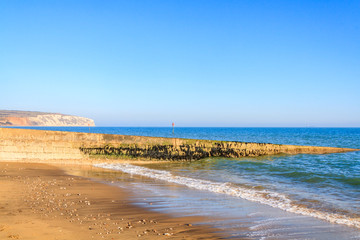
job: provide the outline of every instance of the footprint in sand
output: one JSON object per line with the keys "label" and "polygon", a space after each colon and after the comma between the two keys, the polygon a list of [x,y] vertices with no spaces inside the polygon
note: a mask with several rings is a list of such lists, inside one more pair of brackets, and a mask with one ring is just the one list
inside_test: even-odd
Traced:
{"label": "footprint in sand", "polygon": [[0,225],[0,232],[4,231],[8,226],[4,225]]}
{"label": "footprint in sand", "polygon": [[8,238],[13,239],[19,239],[19,235],[9,235]]}

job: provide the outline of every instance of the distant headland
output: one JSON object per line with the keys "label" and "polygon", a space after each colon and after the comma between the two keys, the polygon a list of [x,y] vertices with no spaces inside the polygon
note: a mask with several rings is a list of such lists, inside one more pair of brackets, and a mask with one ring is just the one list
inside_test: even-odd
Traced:
{"label": "distant headland", "polygon": [[94,120],[88,118],[76,116],[68,115],[57,113],[51,113],[31,111],[4,110],[0,110],[0,126],[95,126]]}

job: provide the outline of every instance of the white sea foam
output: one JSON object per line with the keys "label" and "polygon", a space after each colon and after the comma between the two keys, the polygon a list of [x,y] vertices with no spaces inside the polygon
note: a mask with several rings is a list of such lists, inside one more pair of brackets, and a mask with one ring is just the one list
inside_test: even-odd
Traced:
{"label": "white sea foam", "polygon": [[318,218],[333,223],[342,224],[358,228],[360,228],[360,219],[356,218],[350,218],[344,215],[319,211],[294,204],[289,198],[282,194],[265,190],[254,190],[232,185],[231,183],[223,183],[174,175],[168,171],[156,170],[129,164],[115,164],[101,163],[93,165],[97,167],[115,170],[119,170],[126,173],[131,174],[139,175],[168,182],[187,186],[187,187],[199,190],[208,191],[221,194],[224,194],[264,204],[290,212]]}

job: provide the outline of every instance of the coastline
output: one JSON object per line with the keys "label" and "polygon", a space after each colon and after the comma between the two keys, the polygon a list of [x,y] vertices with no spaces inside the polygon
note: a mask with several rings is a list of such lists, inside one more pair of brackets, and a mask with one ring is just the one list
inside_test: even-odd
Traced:
{"label": "coastline", "polygon": [[73,176],[66,173],[66,165],[58,166],[42,163],[31,163],[9,162],[1,161],[0,166],[1,171],[0,178],[0,238],[5,239],[90,239],[133,239],[137,238],[146,239],[168,238],[175,239],[221,239],[226,238],[208,226],[195,224],[202,219],[196,217],[173,217],[169,215],[155,212],[133,205],[129,200],[129,193],[122,189],[77,176]]}
{"label": "coastline", "polygon": [[[166,142],[162,142],[164,138],[152,137],[147,138],[123,135],[119,135],[121,139],[113,142],[113,138],[119,136],[106,134],[72,133],[67,134],[51,131],[21,131],[8,131],[0,131],[0,162],[6,162],[15,166],[19,164],[18,168],[14,170],[20,174],[12,177],[4,175],[11,178],[13,182],[6,181],[4,189],[4,197],[11,191],[11,196],[5,202],[7,207],[13,205],[13,209],[6,214],[17,215],[20,208],[21,212],[19,219],[13,218],[14,227],[0,221],[0,233],[8,229],[14,229],[19,222],[27,221],[43,227],[31,233],[37,233],[45,236],[60,230],[62,234],[58,235],[53,239],[71,239],[75,237],[69,235],[65,238],[61,238],[65,231],[69,234],[79,229],[71,229],[75,226],[83,226],[84,221],[94,218],[90,213],[80,215],[80,211],[69,212],[67,208],[78,202],[83,204],[91,200],[84,199],[79,195],[73,195],[67,192],[67,185],[84,185],[82,179],[91,182],[84,190],[93,197],[92,204],[99,197],[106,198],[108,203],[117,200],[111,199],[115,191],[96,191],[98,195],[92,195],[95,185],[100,184],[99,190],[105,186],[111,187],[117,191],[124,192],[119,199],[123,199],[119,211],[137,206],[138,211],[130,212],[127,217],[122,217],[117,220],[127,219],[125,223],[121,222],[112,225],[124,224],[120,228],[111,229],[107,226],[110,216],[101,215],[104,209],[110,209],[113,205],[98,205],[98,213],[93,220],[96,226],[103,226],[96,229],[89,225],[88,229],[84,228],[80,239],[98,238],[103,239],[109,237],[113,238],[113,231],[124,230],[124,226],[136,233],[127,230],[126,234],[118,233],[121,238],[129,239],[140,238],[149,239],[163,237],[169,237],[183,239],[214,239],[230,237],[240,239],[250,236],[272,236],[273,232],[287,237],[295,234],[302,235],[304,239],[315,236],[325,239],[333,234],[343,239],[351,237],[355,239],[359,237],[358,232],[344,226],[333,225],[348,218],[345,215],[330,219],[327,215],[319,215],[327,211],[313,213],[312,206],[301,208],[299,212],[293,212],[298,199],[290,197],[302,193],[308,194],[300,186],[296,191],[284,192],[292,196],[283,195],[282,189],[269,193],[275,193],[268,198],[267,196],[254,199],[245,198],[234,194],[242,194],[243,190],[247,191],[247,186],[254,187],[250,189],[251,194],[266,194],[269,188],[262,188],[264,181],[259,182],[259,175],[262,179],[262,173],[268,174],[267,169],[274,163],[278,171],[285,173],[295,169],[286,167],[306,163],[316,163],[317,159],[324,160],[329,163],[338,162],[337,158],[345,155],[341,154],[327,154],[321,155],[313,154],[293,156],[289,154],[275,154],[268,157],[245,158],[241,162],[236,158],[219,159],[213,158],[196,161],[181,161],[157,160],[139,157],[108,155],[99,155],[85,154],[79,150],[83,144],[107,144],[111,142],[121,144],[122,139],[126,141],[134,141],[134,147],[139,149],[138,144],[146,140],[160,141],[159,144],[164,143],[166,147]],[[45,208],[37,208],[37,212],[31,211],[24,215],[23,204],[20,200],[26,199],[24,193],[32,194],[31,189],[23,185],[27,181],[33,186],[37,181],[46,186],[39,192],[40,198],[32,199],[32,203],[27,207],[33,210],[39,204],[45,202],[47,207],[53,205],[57,200],[58,205],[55,209],[66,204],[66,208],[61,209],[54,215],[54,219],[50,219],[53,208],[47,214]],[[182,180],[188,180],[199,189],[210,189],[200,184],[204,179],[210,181],[208,185],[215,185],[220,187],[218,192],[223,193],[226,189],[225,197],[237,197],[236,201],[223,202],[222,197],[214,196],[211,189],[210,194],[204,193],[199,194],[191,189],[182,187]],[[148,212],[153,213],[157,211],[159,218],[174,223],[174,219],[181,221],[175,226],[182,228],[178,230],[174,226],[163,228],[164,232],[159,232],[151,219],[141,218],[136,220],[139,226],[134,226],[131,215],[138,216],[145,212],[148,217]],[[56,168],[58,172],[56,176],[62,176],[65,188],[53,196],[53,188],[50,193],[47,189],[52,183],[51,173]],[[158,184],[153,179],[156,169],[162,170],[165,175],[173,176],[181,181],[174,184],[173,178],[157,178],[167,183],[160,183],[161,187],[156,190]],[[101,167],[101,171],[95,166],[100,163],[124,165],[128,171],[118,172],[116,168],[111,170]],[[199,174],[176,174],[172,175],[176,163],[182,166],[179,171],[200,170]],[[20,170],[31,169],[35,171],[39,179],[32,179]],[[202,237],[202,233],[198,233],[199,228],[189,229],[188,223],[202,229],[206,229],[208,236]],[[224,174],[215,175],[225,169],[234,169],[245,170],[245,176],[239,171],[230,171]],[[12,233],[3,237],[14,238],[22,238],[23,231],[19,233]],[[215,167],[213,172],[216,179],[207,175],[207,167]],[[146,226],[155,227],[151,229],[147,228],[137,231],[136,227],[142,226],[144,220]],[[135,168],[142,173],[137,176],[131,176]],[[261,158],[265,158],[269,160],[276,158],[281,161],[262,161]],[[357,154],[357,152],[346,154],[345,159]],[[25,224],[20,227],[21,230],[32,228]],[[227,207],[220,209],[210,208],[215,205]],[[222,186],[222,182],[229,182],[234,185]],[[15,196],[12,189],[21,189]],[[234,206],[240,210],[238,214],[233,211]],[[87,236],[89,230],[97,230],[92,232],[93,235]],[[320,229],[328,231],[317,235]],[[345,148],[330,148],[341,151]],[[75,209],[80,209],[83,205],[79,204]],[[141,165],[148,165],[149,168],[142,168]],[[262,226],[261,222],[267,222],[266,226]],[[40,239],[36,238],[26,237],[23,239]],[[53,229],[48,232],[42,231],[45,229]],[[282,210],[293,211],[288,214]],[[263,146],[275,146],[270,143]],[[275,196],[284,196],[278,200]],[[179,218],[185,216],[197,216],[193,217]],[[165,232],[172,229],[176,232]],[[53,221],[54,225],[46,225]],[[277,145],[281,146],[295,146],[293,145]],[[62,215],[63,221],[58,221]],[[347,148],[345,150],[359,150]],[[62,227],[69,223],[69,227]],[[285,167],[282,163],[288,162]],[[255,146],[261,147],[263,145],[259,144]],[[43,171],[45,165],[48,169]],[[121,216],[122,211],[116,215]],[[304,212],[307,217],[302,217]],[[314,146],[318,142],[312,142]],[[17,199],[13,203],[11,199]],[[61,226],[58,230],[55,226]],[[217,235],[220,231],[223,235]],[[330,208],[329,214],[333,213]],[[288,206],[283,204],[289,202]],[[125,224],[131,222],[130,226]],[[325,141],[325,146],[329,144]],[[204,162],[209,163],[204,166]],[[212,218],[217,215],[217,219]],[[232,222],[232,218],[237,220]],[[308,169],[300,168],[305,171]],[[264,170],[259,172],[260,168]],[[172,202],[171,198],[176,200]],[[238,188],[236,184],[240,184]],[[294,215],[296,213],[301,215]]]}

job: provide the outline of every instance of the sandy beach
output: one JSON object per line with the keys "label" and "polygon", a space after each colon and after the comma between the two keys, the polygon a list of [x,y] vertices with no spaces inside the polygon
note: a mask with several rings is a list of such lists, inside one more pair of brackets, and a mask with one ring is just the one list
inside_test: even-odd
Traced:
{"label": "sandy beach", "polygon": [[0,162],[0,239],[52,239],[56,240],[67,239],[169,239],[223,239],[222,235],[215,233],[216,229],[196,224],[200,219],[195,217],[177,218],[163,214],[149,211],[131,204],[128,199],[128,193],[120,188],[96,182],[80,177],[66,174],[64,170],[56,166],[37,163],[22,163]]}

